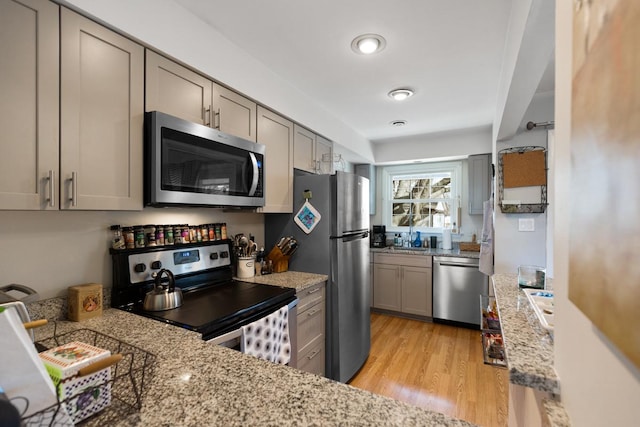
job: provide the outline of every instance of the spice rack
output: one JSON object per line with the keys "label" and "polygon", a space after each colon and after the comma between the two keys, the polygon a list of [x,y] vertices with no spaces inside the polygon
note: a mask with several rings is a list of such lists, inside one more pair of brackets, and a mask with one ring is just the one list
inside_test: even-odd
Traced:
{"label": "spice rack", "polygon": [[[51,322],[38,332],[38,336],[46,336],[34,343],[39,352],[75,341],[80,341],[109,351],[113,354],[122,354],[123,359],[112,367],[111,380],[97,384],[81,391],[82,394],[91,393],[96,389],[109,385],[111,389],[111,404],[100,412],[80,422],[79,425],[88,426],[97,426],[114,425],[125,421],[129,424],[139,423],[139,412],[149,382],[154,373],[156,357],[152,354],[139,348],[107,335],[88,329],[81,329],[59,334],[56,322]],[[64,400],[60,400],[55,404],[22,420],[25,425],[34,426],[48,426],[55,425],[60,413],[72,400],[79,399],[80,392]]]}
{"label": "spice rack", "polygon": [[482,342],[484,363],[495,366],[506,367],[506,358],[501,328],[495,297],[480,295],[481,319],[481,326]]}

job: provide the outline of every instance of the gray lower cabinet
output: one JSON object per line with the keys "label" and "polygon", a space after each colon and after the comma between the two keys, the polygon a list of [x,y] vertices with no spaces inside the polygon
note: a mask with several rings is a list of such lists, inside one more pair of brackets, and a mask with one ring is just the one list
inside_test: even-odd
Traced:
{"label": "gray lower cabinet", "polygon": [[420,255],[402,255],[374,253],[374,261],[373,308],[426,317],[432,317],[432,257]]}
{"label": "gray lower cabinet", "polygon": [[298,304],[297,321],[298,369],[323,376],[325,375],[325,281],[298,292],[297,296],[299,300]]}

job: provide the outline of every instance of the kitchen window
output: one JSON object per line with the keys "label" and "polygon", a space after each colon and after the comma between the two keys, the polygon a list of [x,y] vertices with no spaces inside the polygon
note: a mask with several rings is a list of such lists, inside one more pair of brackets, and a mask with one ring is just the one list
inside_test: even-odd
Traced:
{"label": "kitchen window", "polygon": [[382,171],[383,197],[383,221],[389,231],[400,232],[406,232],[418,230],[422,232],[441,232],[443,228],[450,227],[456,230],[459,223],[458,212],[460,201],[461,171],[461,162],[441,162],[433,163],[385,167]]}

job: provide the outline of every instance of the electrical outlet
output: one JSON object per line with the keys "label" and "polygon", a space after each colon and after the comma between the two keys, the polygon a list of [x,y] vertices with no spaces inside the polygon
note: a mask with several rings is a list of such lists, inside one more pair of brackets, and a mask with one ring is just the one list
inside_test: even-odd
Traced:
{"label": "electrical outlet", "polygon": [[531,232],[535,231],[535,222],[533,218],[522,218],[518,220],[518,231],[525,232]]}

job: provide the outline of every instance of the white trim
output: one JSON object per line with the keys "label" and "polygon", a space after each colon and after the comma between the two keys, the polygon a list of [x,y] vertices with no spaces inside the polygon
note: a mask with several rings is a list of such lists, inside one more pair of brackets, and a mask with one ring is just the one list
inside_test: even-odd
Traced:
{"label": "white trim", "polygon": [[[381,189],[381,209],[382,223],[386,225],[387,232],[404,232],[408,231],[408,227],[393,227],[391,224],[391,213],[389,208],[390,180],[392,175],[400,174],[425,173],[451,172],[452,179],[451,192],[451,204],[452,214],[455,218],[456,223],[459,224],[461,220],[457,216],[462,190],[462,161],[453,161],[449,162],[441,162],[413,164],[381,167],[382,188]],[[442,233],[442,228],[414,227],[414,231],[418,231],[431,234],[438,233]]]}

